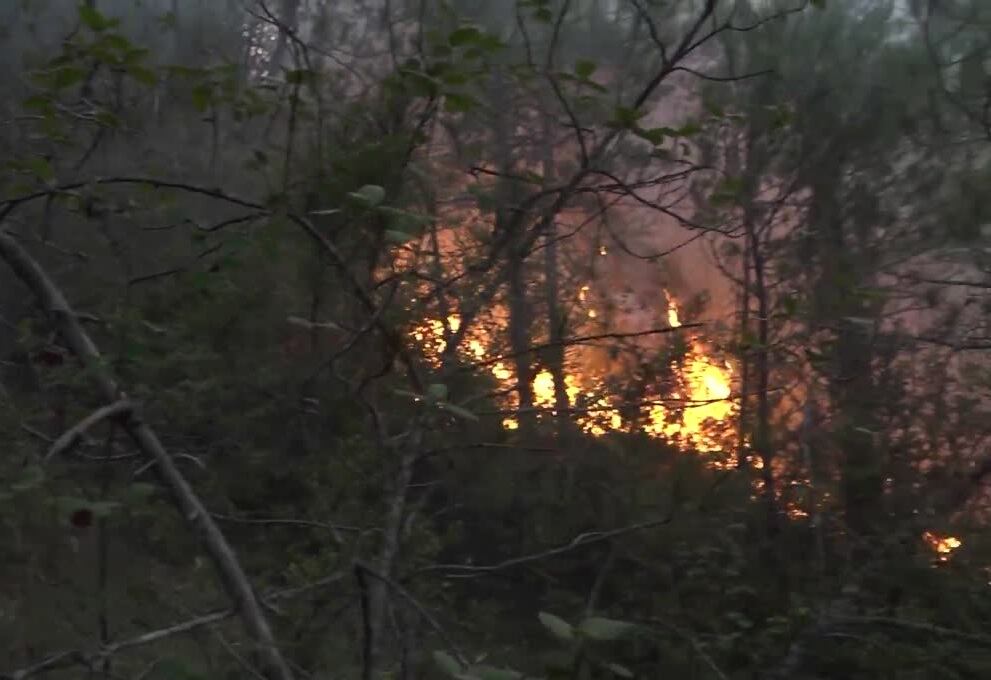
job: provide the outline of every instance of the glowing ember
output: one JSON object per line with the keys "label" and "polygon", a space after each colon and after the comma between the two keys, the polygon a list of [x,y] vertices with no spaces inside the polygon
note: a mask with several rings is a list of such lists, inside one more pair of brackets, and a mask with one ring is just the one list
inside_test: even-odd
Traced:
{"label": "glowing ember", "polygon": [[931,532],[927,531],[923,533],[923,538],[928,545],[937,553],[937,559],[941,562],[948,562],[951,553],[962,546],[962,541],[955,537],[940,537]]}

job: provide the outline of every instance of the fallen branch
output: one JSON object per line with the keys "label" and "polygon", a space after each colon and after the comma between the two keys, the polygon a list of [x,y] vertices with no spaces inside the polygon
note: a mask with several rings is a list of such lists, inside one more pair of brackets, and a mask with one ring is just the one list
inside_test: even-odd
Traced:
{"label": "fallen branch", "polygon": [[467,577],[490,573],[546,559],[629,534],[669,524],[674,518],[673,512],[664,517],[604,532],[589,532],[578,535],[567,543],[541,552],[505,560],[501,562],[489,565],[447,564],[428,565],[416,571],[420,573],[442,571],[449,577]]}
{"label": "fallen branch", "polygon": [[[79,665],[92,668],[113,655],[126,650],[150,644],[232,618],[238,613],[234,608],[229,608],[208,612],[187,620],[162,628],[149,631],[106,646],[97,651],[87,652],[76,650],[59,652],[51,655],[41,662],[28,667],[0,675],[0,680],[23,680],[46,672]],[[261,600],[268,606],[279,600],[290,599],[340,581],[348,574],[340,570],[322,579],[293,588],[276,591],[262,596]]]}
{"label": "fallen branch", "polygon": [[[508,559],[497,563],[486,565],[458,564],[435,564],[425,566],[413,571],[411,576],[424,573],[445,572],[444,576],[451,578],[471,578],[547,559],[630,534],[667,525],[674,521],[679,506],[676,504],[671,507],[665,516],[609,530],[587,532],[577,535],[567,543],[535,553]],[[707,489],[700,500],[699,505],[724,482],[730,478],[732,474],[726,473],[717,476]]]}
{"label": "fallen branch", "polygon": [[[276,645],[270,626],[248,579],[234,551],[152,429],[144,423],[135,409],[131,408],[122,419],[122,425],[143,453],[154,462],[158,475],[171,493],[174,503],[202,541],[221,579],[224,588],[232,599],[250,637],[258,644],[267,676],[277,680],[292,680],[293,674]],[[93,341],[82,327],[61,291],[41,267],[8,232],[0,229],[0,256],[35,295],[40,305],[69,347],[93,377],[104,399],[114,403],[127,399]]]}
{"label": "fallen branch", "polygon": [[111,420],[119,416],[129,413],[133,407],[132,403],[126,399],[121,399],[107,406],[100,408],[80,421],[64,433],[53,443],[44,457],[45,463],[53,458],[69,451],[82,441],[86,433],[96,425],[105,420]]}

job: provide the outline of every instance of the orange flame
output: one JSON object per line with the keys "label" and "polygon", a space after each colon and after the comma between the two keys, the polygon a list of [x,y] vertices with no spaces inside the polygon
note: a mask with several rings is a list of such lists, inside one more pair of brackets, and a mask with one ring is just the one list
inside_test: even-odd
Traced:
{"label": "orange flame", "polygon": [[947,562],[954,551],[963,545],[960,539],[951,536],[943,537],[938,536],[932,532],[927,531],[923,533],[923,538],[930,548],[936,552],[938,561],[943,562]]}
{"label": "orange flame", "polygon": [[[671,418],[664,406],[656,405],[651,408],[646,430],[649,434],[684,440],[700,451],[714,451],[722,448],[722,444],[707,432],[706,424],[711,421],[722,422],[730,418],[734,408],[730,398],[732,392],[731,383],[731,370],[728,364],[720,365],[704,354],[704,348],[694,338],[682,372],[682,378],[686,394],[676,394],[672,396],[685,398],[686,406],[679,422]],[[678,327],[682,325],[677,304],[669,294],[667,316],[670,327]]]}
{"label": "orange flame", "polygon": [[[724,447],[710,425],[730,422],[734,409],[731,397],[731,369],[728,363],[722,364],[707,356],[701,343],[693,337],[690,350],[683,366],[677,367],[679,388],[671,397],[685,404],[675,412],[658,404],[642,407],[640,430],[646,434],[688,446],[700,451],[716,451]],[[593,436],[601,436],[609,432],[629,431],[634,425],[625,419],[614,400],[603,387],[603,377],[567,371],[563,377],[568,406],[575,411],[574,420],[583,431]],[[457,333],[462,322],[458,315],[450,315],[446,323],[433,319],[420,323],[411,333],[428,359],[436,363],[446,347],[448,333]],[[558,408],[553,373],[545,368],[537,372],[532,383],[534,406],[555,416]],[[464,360],[484,362],[489,359],[493,341],[483,330],[472,329],[465,336],[459,353]],[[504,390],[503,402],[508,409],[517,407],[514,390],[515,372],[503,360],[487,364],[489,372]],[[668,321],[673,328],[681,325],[678,309],[674,300],[668,295]],[[580,303],[588,303],[591,289],[586,284],[577,292]],[[510,430],[517,429],[520,425],[514,417],[503,419],[503,427]],[[599,316],[594,308],[588,307],[585,314],[590,320]]]}

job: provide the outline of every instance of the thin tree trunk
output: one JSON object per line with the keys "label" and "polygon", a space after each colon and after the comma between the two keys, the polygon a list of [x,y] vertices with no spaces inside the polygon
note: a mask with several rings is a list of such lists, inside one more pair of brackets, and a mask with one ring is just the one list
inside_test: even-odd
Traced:
{"label": "thin tree trunk", "polygon": [[[750,393],[751,385],[750,374],[752,354],[751,314],[751,274],[752,270],[751,261],[754,246],[752,235],[754,226],[753,197],[748,194],[743,197],[744,203],[744,251],[741,259],[742,277],[740,305],[740,394],[738,418],[737,455],[737,469],[744,469],[747,465],[747,449],[751,423],[749,409],[751,397]],[[726,163],[727,173],[730,177],[737,176],[741,171],[741,162],[737,137],[728,147]],[[752,160],[749,155],[752,144],[748,143],[752,134],[749,129],[746,133],[748,141],[746,152],[749,156],[746,160],[748,174],[754,171],[749,165]]]}
{"label": "thin tree trunk", "polygon": [[269,64],[270,75],[274,75],[274,72],[281,68],[289,39],[288,31],[296,32],[298,25],[298,18],[299,0],[284,0],[278,13],[278,18],[282,25],[279,28],[277,40]]}
{"label": "thin tree trunk", "polygon": [[[773,471],[775,453],[772,440],[770,419],[771,413],[769,389],[770,375],[769,347],[770,337],[770,307],[766,279],[766,261],[754,203],[758,190],[758,180],[761,164],[758,157],[757,144],[752,131],[748,131],[747,135],[743,195],[744,223],[752,281],[747,273],[744,280],[747,293],[746,317],[749,325],[749,313],[750,287],[752,282],[752,296],[757,304],[757,335],[755,348],[747,347],[747,354],[753,353],[754,357],[756,404],[753,447],[762,460],[763,494],[767,511],[768,529],[773,531],[775,527],[775,483]],[[747,382],[751,378],[748,367]]]}
{"label": "thin tree trunk", "polygon": [[[557,232],[555,222],[551,218],[548,222],[545,232],[545,289],[547,312],[549,350],[546,355],[549,369],[552,375],[559,436],[565,433],[570,423],[569,410],[570,406],[565,377],[565,348],[563,342],[565,321],[561,311],[560,300],[559,269],[557,242]],[[542,162],[545,187],[553,186],[555,179],[551,119],[549,115],[544,116],[544,157]]]}
{"label": "thin tree trunk", "polygon": [[[414,464],[422,437],[421,423],[416,422],[409,441],[401,445],[399,465],[394,478],[385,520],[383,542],[375,567],[378,573],[390,580],[401,548],[403,528],[405,524],[409,487],[413,477]],[[366,585],[368,596],[368,634],[371,639],[366,641],[367,656],[364,669],[365,677],[373,677],[380,658],[384,655],[384,641],[390,593],[387,582],[380,579],[371,579]]]}
{"label": "thin tree trunk", "polygon": [[754,295],[757,301],[757,349],[755,363],[757,400],[755,430],[755,447],[761,457],[763,465],[761,470],[764,487],[763,491],[768,514],[769,530],[775,529],[775,483],[773,471],[773,465],[775,454],[771,435],[769,381],[770,366],[769,357],[769,304],[765,276],[765,262],[758,233],[752,228],[752,252]]}
{"label": "thin tree trunk", "polygon": [[508,323],[509,341],[515,371],[518,402],[518,419],[521,430],[530,431],[535,422],[533,389],[532,385],[534,374],[530,350],[531,328],[533,320],[527,293],[526,262],[529,246],[525,227],[513,212],[519,193],[515,180],[510,179],[513,173],[513,136],[505,104],[508,88],[503,72],[498,67],[493,70],[490,95],[495,107],[493,127],[494,140],[497,150],[497,163],[501,176],[497,181],[496,233],[508,235],[506,276],[509,317]]}
{"label": "thin tree trunk", "polygon": [[520,245],[515,245],[509,253],[508,271],[509,321],[509,338],[517,382],[516,389],[518,397],[519,423],[523,432],[531,430],[535,422],[533,383],[534,373],[530,348],[532,317],[526,289],[525,258],[526,254]]}
{"label": "thin tree trunk", "polygon": [[[821,164],[813,183],[812,216],[818,232],[822,264],[818,286],[820,318],[835,328],[835,342],[830,383],[831,398],[837,412],[835,436],[841,458],[841,489],[847,526],[856,536],[865,537],[876,533],[882,515],[883,479],[879,454],[874,443],[875,384],[872,373],[873,353],[870,330],[859,319],[870,314],[863,299],[854,289],[863,276],[865,263],[855,261],[856,255],[848,247],[837,197],[843,159],[831,157],[826,164]],[[868,549],[866,543],[861,542],[855,552]]]}
{"label": "thin tree trunk", "polygon": [[744,469],[747,465],[747,444],[750,425],[749,420],[750,388],[751,347],[750,314],[751,296],[750,292],[751,284],[750,280],[751,276],[750,253],[752,246],[748,232],[745,239],[745,248],[742,260],[742,286],[740,306],[740,343],[741,349],[739,353],[740,371],[740,393],[738,417],[737,450],[737,469]]}

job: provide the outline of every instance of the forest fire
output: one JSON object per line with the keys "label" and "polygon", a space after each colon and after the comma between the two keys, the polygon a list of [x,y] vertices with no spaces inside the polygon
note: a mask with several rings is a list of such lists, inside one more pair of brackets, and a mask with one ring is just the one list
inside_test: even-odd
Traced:
{"label": "forest fire", "polygon": [[[604,374],[583,368],[583,355],[576,351],[571,358],[575,366],[566,370],[563,377],[569,408],[575,422],[582,431],[595,437],[608,433],[637,431],[702,452],[713,452],[724,448],[720,433],[731,421],[736,408],[731,398],[732,370],[728,362],[723,365],[708,355],[699,339],[692,336],[689,348],[682,361],[673,362],[671,368],[675,376],[675,389],[658,401],[677,403],[676,409],[648,400],[631,408],[607,388],[608,369]],[[461,361],[483,365],[499,385],[500,402],[507,411],[518,409],[514,369],[495,352],[493,336],[478,325],[467,331],[457,353]],[[416,326],[411,334],[428,360],[436,366],[447,345],[447,337],[460,329],[461,317],[452,313],[445,322],[433,318]],[[554,376],[548,368],[540,368],[532,380],[534,407],[539,413],[558,415]],[[584,305],[587,318],[593,320],[599,317],[597,310],[589,305],[590,287],[584,284],[578,292],[578,300]],[[667,321],[672,328],[682,326],[677,304],[668,293]],[[502,422],[504,429],[515,430],[520,426],[515,416],[508,416]]]}

